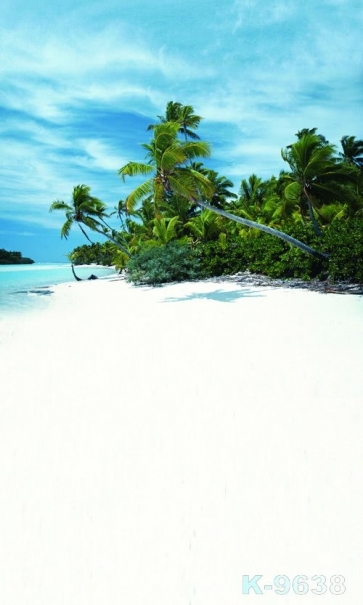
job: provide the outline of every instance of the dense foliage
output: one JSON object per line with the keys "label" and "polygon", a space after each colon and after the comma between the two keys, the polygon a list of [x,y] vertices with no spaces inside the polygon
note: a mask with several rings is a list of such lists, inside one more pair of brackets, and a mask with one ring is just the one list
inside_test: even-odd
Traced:
{"label": "dense foliage", "polygon": [[109,242],[101,243],[97,242],[90,245],[84,245],[76,247],[68,256],[69,260],[75,265],[90,264],[96,264],[106,266],[110,266],[114,264],[115,252],[115,246]]}
{"label": "dense foliage", "polygon": [[139,285],[143,284],[154,285],[171,282],[175,282],[189,280],[194,280],[200,277],[201,273],[200,264],[198,257],[189,244],[180,245],[176,242],[172,242],[162,246],[146,248],[142,250],[129,261],[127,267],[127,280]]}
{"label": "dense foliage", "polygon": [[0,249],[0,265],[11,264],[33,264],[34,262],[32,259],[22,256],[21,252],[17,251],[7,251],[4,249]]}
{"label": "dense foliage", "polygon": [[[347,135],[342,136],[340,151],[314,128],[299,130],[294,141],[280,151],[287,168],[279,174],[265,180],[254,174],[241,180],[238,194],[232,190],[234,183],[203,164],[211,152],[208,143],[201,141],[196,133],[202,118],[196,115],[192,107],[170,101],[158,122],[149,126],[152,139],[142,145],[146,155],[144,162],[130,162],[120,168],[119,174],[124,181],[140,176],[146,178],[110,211],[98,198],[91,196],[89,187],[80,184],[74,188],[71,203],[54,201],[50,210],[62,210],[67,216],[60,235],[67,237],[73,224],[77,224],[88,238],[87,229],[104,235],[109,243],[76,248],[69,256],[73,262],[97,262],[103,264],[115,264],[119,269],[127,268],[129,278],[139,283],[157,283],[237,272],[247,269],[274,277],[327,278],[334,280],[363,281],[363,141]],[[111,227],[109,221],[119,220],[118,228]],[[182,270],[186,258],[190,264],[188,270]]]}
{"label": "dense foliage", "polygon": [[363,283],[363,227],[361,219],[357,218],[347,221],[335,221],[326,232],[326,245],[331,254],[329,261],[329,276],[331,280],[336,281],[341,280],[351,282]]}
{"label": "dense foliage", "polygon": [[[254,238],[245,238],[237,237],[229,239],[227,243],[221,246],[217,241],[198,246],[198,251],[200,255],[204,274],[206,277],[225,274],[232,274],[247,270],[256,274],[262,274],[275,278],[298,278],[307,280],[313,278],[321,278],[326,276],[328,272],[328,260],[318,259],[302,251],[264,233]],[[313,240],[310,228],[305,235],[307,240]],[[302,230],[293,230],[297,232],[301,236]]]}

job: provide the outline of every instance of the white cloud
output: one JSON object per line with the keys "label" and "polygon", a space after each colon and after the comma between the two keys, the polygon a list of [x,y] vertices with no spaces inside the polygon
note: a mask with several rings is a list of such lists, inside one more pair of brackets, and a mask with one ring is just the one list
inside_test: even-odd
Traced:
{"label": "white cloud", "polygon": [[[32,237],[36,236],[36,234],[32,232],[26,231],[12,231],[12,235],[22,237]],[[9,232],[4,230],[0,230],[0,235],[9,235]]]}
{"label": "white cloud", "polygon": [[109,170],[115,173],[123,163],[127,163],[127,161],[120,160],[120,156],[116,154],[104,143],[98,140],[88,139],[80,139],[77,141],[79,149],[83,149],[86,156],[86,162],[88,163],[88,167],[94,167],[100,169]]}
{"label": "white cloud", "polygon": [[235,0],[232,10],[232,15],[235,20],[233,28],[234,34],[237,30],[251,27],[260,28],[276,23],[280,23],[286,21],[296,13],[296,8],[293,2],[288,2],[285,0],[270,0],[267,2],[260,0]]}

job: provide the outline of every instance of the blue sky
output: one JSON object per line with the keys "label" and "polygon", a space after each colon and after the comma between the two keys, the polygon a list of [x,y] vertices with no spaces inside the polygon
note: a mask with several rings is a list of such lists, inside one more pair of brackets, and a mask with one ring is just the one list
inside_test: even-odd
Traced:
{"label": "blue sky", "polygon": [[18,250],[40,262],[65,260],[65,254],[86,241],[75,229],[68,241],[61,241],[59,234],[62,217],[47,211],[54,199],[69,201],[73,186],[82,183],[91,186],[93,194],[112,207],[134,187],[132,181],[123,184],[116,171],[130,160],[144,160],[144,152],[139,144],[150,139],[146,127],[164,112],[167,102],[172,100],[193,106],[196,113],[204,118],[198,134],[212,144],[213,158],[208,164],[234,182],[236,192],[242,179],[253,173],[267,178],[284,167],[279,151],[293,140],[298,129],[315,127],[337,146],[343,135],[354,135],[362,139],[363,63],[362,49],[363,7],[361,0],[193,0],[158,0],[155,4],[145,0],[47,0],[2,0],[2,14],[0,18],[0,121],[2,148],[0,206],[0,248]]}

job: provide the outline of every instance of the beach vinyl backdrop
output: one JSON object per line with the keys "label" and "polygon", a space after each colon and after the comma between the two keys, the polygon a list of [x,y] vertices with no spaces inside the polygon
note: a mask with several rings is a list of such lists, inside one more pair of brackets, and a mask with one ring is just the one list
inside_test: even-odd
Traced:
{"label": "beach vinyl backdrop", "polygon": [[361,121],[363,72],[362,57],[363,6],[361,0],[228,0],[222,3],[215,0],[159,0],[154,3],[143,0],[61,1],[3,0],[0,21],[0,124],[1,134],[0,247],[21,252],[37,261],[64,261],[66,252],[87,241],[75,229],[68,241],[60,241],[59,232],[63,217],[48,213],[49,204],[56,199],[69,201],[73,186],[84,183],[90,186],[93,194],[112,207],[129,192],[135,183],[122,183],[116,171],[128,161],[144,161],[144,151],[139,144],[150,139],[146,127],[164,113],[167,102],[172,100],[193,106],[196,113],[204,118],[198,134],[212,144],[212,158],[206,164],[233,181],[237,192],[241,181],[252,173],[265,178],[277,173],[284,167],[279,150],[291,143],[298,129],[315,127],[336,145],[344,134],[363,138]]}

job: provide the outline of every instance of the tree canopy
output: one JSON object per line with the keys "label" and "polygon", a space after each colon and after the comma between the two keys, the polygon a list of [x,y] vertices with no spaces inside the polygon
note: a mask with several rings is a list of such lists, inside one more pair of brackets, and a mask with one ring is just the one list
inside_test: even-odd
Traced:
{"label": "tree canopy", "polygon": [[0,265],[17,264],[33,264],[34,262],[33,260],[27,257],[23,257],[21,252],[17,251],[8,251],[4,249],[0,249]]}
{"label": "tree canopy", "polygon": [[[192,106],[170,101],[156,123],[148,126],[149,140],[140,144],[145,156],[138,161],[130,161],[119,169],[118,174],[126,184],[135,177],[145,177],[110,211],[100,199],[92,196],[88,185],[78,185],[74,188],[70,202],[54,201],[49,209],[64,212],[66,220],[61,229],[61,236],[67,238],[73,225],[77,224],[89,241],[91,231],[104,235],[110,242],[106,257],[112,256],[116,266],[125,267],[130,256],[138,255],[144,249],[166,246],[174,242],[182,246],[187,245],[194,249],[212,244],[222,251],[232,245],[238,247],[246,245],[251,251],[262,236],[268,247],[274,248],[273,239],[281,240],[288,251],[291,245],[301,253],[307,253],[324,265],[328,258],[334,251],[328,241],[328,233],[336,222],[361,221],[363,217],[363,141],[353,136],[343,136],[341,140],[342,152],[314,128],[303,128],[296,133],[296,140],[281,150],[287,169],[265,180],[256,174],[241,175],[239,189],[226,177],[207,165],[212,153],[211,144],[200,139],[198,131],[202,118],[195,113]],[[110,226],[115,220],[119,220],[119,228]]]}

